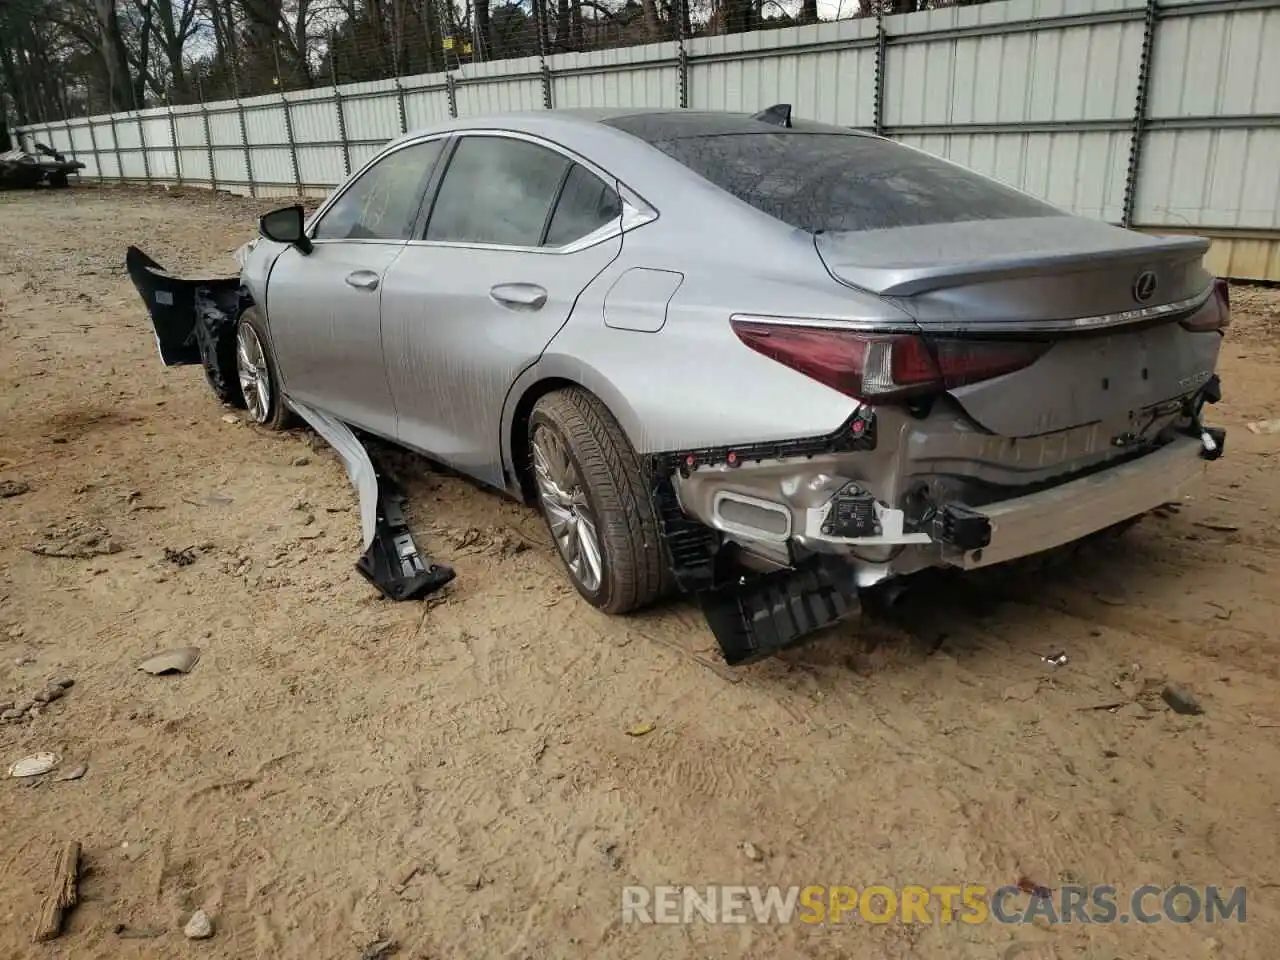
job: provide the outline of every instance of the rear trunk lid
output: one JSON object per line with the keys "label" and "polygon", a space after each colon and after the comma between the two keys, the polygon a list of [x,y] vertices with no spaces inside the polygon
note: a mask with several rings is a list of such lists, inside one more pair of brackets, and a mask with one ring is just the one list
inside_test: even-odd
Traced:
{"label": "rear trunk lid", "polygon": [[1049,340],[1049,349],[1027,368],[948,391],[972,419],[994,434],[1016,438],[1038,436],[1086,424],[1131,421],[1153,406],[1193,391],[1213,373],[1220,336],[1189,333],[1176,322],[1195,312],[1212,293],[1212,279],[1201,263],[1209,242],[1199,237],[1155,237],[1072,216],[1045,216],[904,227],[818,235],[815,245],[829,272],[839,281],[889,299],[910,314],[927,340],[935,342],[959,338]]}

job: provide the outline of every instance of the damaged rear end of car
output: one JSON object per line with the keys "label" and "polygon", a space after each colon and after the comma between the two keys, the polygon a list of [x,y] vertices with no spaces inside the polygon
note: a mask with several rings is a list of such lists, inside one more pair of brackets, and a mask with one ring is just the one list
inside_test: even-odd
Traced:
{"label": "damaged rear end of car", "polygon": [[[812,236],[815,256],[851,302],[847,316],[736,312],[728,320],[740,344],[849,398],[851,418],[834,434],[782,443],[675,453],[658,467],[670,477],[671,499],[708,533],[701,545],[675,522],[677,572],[699,569],[687,556],[702,557],[700,597],[728,661],[745,662],[795,642],[856,608],[859,592],[932,566],[970,570],[1047,551],[1125,523],[1182,495],[1224,451],[1225,431],[1204,425],[1202,410],[1221,396],[1215,368],[1230,309],[1227,286],[1204,270],[1205,239],[1156,237],[1077,217],[944,160],[877,138],[821,131],[775,135],[750,149],[728,143],[676,144],[669,152],[755,207]],[[793,171],[786,190],[758,193],[772,172]],[[897,312],[898,320],[866,319],[868,299]],[[735,151],[748,157],[736,182]]]}

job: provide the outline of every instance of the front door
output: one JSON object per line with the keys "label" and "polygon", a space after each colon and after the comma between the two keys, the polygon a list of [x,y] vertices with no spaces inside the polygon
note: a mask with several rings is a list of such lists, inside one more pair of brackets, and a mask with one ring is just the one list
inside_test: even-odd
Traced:
{"label": "front door", "polygon": [[408,144],[378,160],[350,183],[311,228],[313,248],[307,255],[295,248],[288,248],[275,263],[269,278],[266,308],[273,346],[285,391],[290,397],[316,407],[361,428],[389,437],[394,436],[395,409],[385,370],[380,325],[380,310],[385,274],[405,249],[405,240],[412,235],[425,186],[442,151],[441,139]]}
{"label": "front door", "polygon": [[382,299],[382,325],[389,385],[398,412],[397,439],[489,484],[502,484],[500,425],[503,404],[512,382],[537,358],[568,319],[580,292],[621,252],[621,202],[615,188],[552,147],[516,137],[477,133],[461,138],[450,160],[433,204],[423,240],[410,242],[386,273]]}

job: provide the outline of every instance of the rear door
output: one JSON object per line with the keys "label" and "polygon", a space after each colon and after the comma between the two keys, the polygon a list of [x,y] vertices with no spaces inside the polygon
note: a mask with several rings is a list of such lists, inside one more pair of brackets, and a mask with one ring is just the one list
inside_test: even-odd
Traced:
{"label": "rear door", "polygon": [[380,307],[384,274],[402,252],[417,219],[426,183],[443,149],[443,140],[410,143],[379,159],[349,184],[310,228],[314,247],[308,255],[291,246],[280,255],[269,276],[266,310],[274,349],[287,395],[383,436],[394,436],[395,410],[385,371],[380,326]]}
{"label": "rear door", "polygon": [[397,439],[494,486],[502,482],[499,431],[502,406],[512,381],[535,360],[568,319],[580,292],[620,253],[622,204],[614,182],[553,145],[521,135],[479,132],[459,138],[434,198],[422,239],[411,241],[386,274],[382,297],[382,324],[388,381],[398,413]]}

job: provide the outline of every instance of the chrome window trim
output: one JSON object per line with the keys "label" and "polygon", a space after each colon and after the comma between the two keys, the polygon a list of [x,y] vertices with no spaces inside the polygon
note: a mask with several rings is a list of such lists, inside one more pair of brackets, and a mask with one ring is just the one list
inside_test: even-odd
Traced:
{"label": "chrome window trim", "polygon": [[520,131],[491,128],[487,129],[461,129],[453,131],[450,135],[456,137],[486,136],[520,140],[545,148],[584,168],[606,184],[614,184],[624,207],[618,221],[612,221],[587,234],[559,247],[510,245],[468,241],[454,241],[414,239],[405,242],[410,247],[433,247],[560,255],[575,253],[597,245],[657,219],[659,215],[657,211],[619,179],[593,162],[570,149],[547,139]]}
{"label": "chrome window trim", "polygon": [[1214,292],[1211,284],[1205,291],[1195,296],[1161,305],[1086,317],[1025,322],[1013,320],[974,320],[922,321],[918,325],[908,320],[822,317],[804,318],[735,313],[730,320],[789,326],[801,326],[883,333],[1028,333],[1079,332],[1127,326],[1181,313],[1193,312],[1203,306]]}

